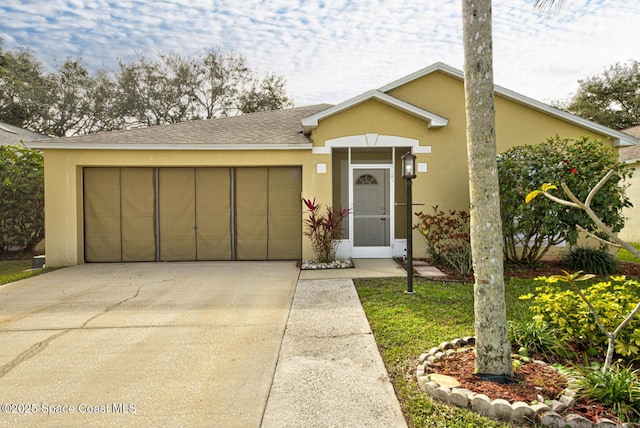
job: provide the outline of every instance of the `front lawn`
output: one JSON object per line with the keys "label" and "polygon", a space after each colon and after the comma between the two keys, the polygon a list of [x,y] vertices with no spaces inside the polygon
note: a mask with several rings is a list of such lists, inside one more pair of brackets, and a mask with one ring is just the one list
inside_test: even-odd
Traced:
{"label": "front lawn", "polygon": [[[485,427],[509,427],[510,425],[482,417],[468,410],[449,406],[433,400],[418,387],[415,372],[419,355],[445,341],[474,335],[473,284],[435,283],[416,278],[414,284],[415,295],[405,295],[406,279],[401,278],[383,279],[354,279],[359,295],[379,347],[387,369],[392,379],[404,410],[414,427],[432,427],[463,428],[480,426]],[[511,279],[506,286],[507,315],[509,320],[517,321],[530,319],[531,315],[528,309],[528,301],[517,300],[519,296],[533,291],[539,283],[528,279]]]}
{"label": "front lawn", "polygon": [[4,260],[0,261],[0,285],[2,285],[19,280],[38,275],[52,269],[45,269],[29,270],[32,265],[32,259],[27,259],[25,260]]}
{"label": "front lawn", "polygon": [[[618,251],[618,259],[621,261],[626,261],[640,263],[640,259],[636,257],[629,251],[621,247]],[[637,249],[640,250],[640,243],[631,243],[632,246]]]}

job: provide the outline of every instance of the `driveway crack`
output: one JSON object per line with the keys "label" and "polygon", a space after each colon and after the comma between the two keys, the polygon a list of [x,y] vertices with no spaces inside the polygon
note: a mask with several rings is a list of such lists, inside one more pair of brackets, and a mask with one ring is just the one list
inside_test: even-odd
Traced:
{"label": "driveway crack", "polygon": [[70,330],[64,330],[53,335],[44,340],[37,343],[33,345],[26,350],[21,353],[17,356],[11,361],[0,368],[0,378],[7,374],[8,372],[21,363],[33,357],[43,351],[48,345],[52,341],[65,334]]}
{"label": "driveway crack", "polygon": [[66,329],[50,336],[47,338],[33,345],[18,355],[8,363],[0,367],[0,379],[21,363],[32,358],[41,352],[47,347],[49,343],[73,330],[85,329],[88,323],[100,316],[129,301],[138,297],[142,288],[149,284],[141,284],[133,295],[126,298],[107,307],[99,313],[89,318],[78,328]]}
{"label": "driveway crack", "polygon": [[105,308],[105,309],[86,320],[79,328],[84,330],[88,323],[110,311],[119,306],[125,303],[138,297],[143,287],[149,284],[143,284],[139,286],[134,295],[130,296]]}

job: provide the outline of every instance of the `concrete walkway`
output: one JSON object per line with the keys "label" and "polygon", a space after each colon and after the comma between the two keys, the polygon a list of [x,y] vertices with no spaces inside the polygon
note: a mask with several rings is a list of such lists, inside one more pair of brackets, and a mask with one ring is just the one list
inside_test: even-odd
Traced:
{"label": "concrete walkway", "polygon": [[371,330],[351,278],[403,276],[407,274],[391,260],[355,260],[356,269],[327,270],[323,271],[302,271],[297,286],[278,361],[275,375],[262,424],[263,428],[301,427],[407,427],[406,423]]}

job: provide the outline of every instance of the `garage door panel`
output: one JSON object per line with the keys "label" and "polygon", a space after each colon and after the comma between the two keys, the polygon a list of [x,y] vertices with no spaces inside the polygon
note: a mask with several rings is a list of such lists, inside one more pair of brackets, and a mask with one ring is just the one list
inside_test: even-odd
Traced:
{"label": "garage door panel", "polygon": [[285,239],[280,239],[278,240],[269,240],[269,260],[296,260],[301,258],[300,254],[301,254],[299,247],[300,245],[300,239],[293,239],[289,240]]}
{"label": "garage door panel", "polygon": [[267,200],[268,168],[236,168],[236,188],[235,192],[236,200],[236,253],[238,260],[266,260],[268,256],[267,249]]}
{"label": "garage door panel", "polygon": [[84,182],[85,260],[95,262],[121,262],[120,195],[120,168],[86,168],[84,172],[83,182]]}
{"label": "garage door panel", "polygon": [[301,184],[301,167],[283,167],[281,168],[270,168],[269,172],[268,207],[268,217],[269,231],[268,248],[269,258],[276,259],[300,259],[302,254],[302,221]]}
{"label": "garage door panel", "polygon": [[230,227],[231,223],[230,215],[231,211],[230,168],[196,168],[196,219],[197,229],[196,233],[197,245],[197,260],[232,260]]}
{"label": "garage door panel", "polygon": [[160,261],[179,261],[196,259],[195,230],[195,202],[194,195],[195,181],[194,168],[160,168],[159,173],[159,211],[160,233]]}
{"label": "garage door panel", "polygon": [[155,206],[154,173],[154,168],[121,168],[121,191],[122,261],[155,261],[156,253],[155,228]]}

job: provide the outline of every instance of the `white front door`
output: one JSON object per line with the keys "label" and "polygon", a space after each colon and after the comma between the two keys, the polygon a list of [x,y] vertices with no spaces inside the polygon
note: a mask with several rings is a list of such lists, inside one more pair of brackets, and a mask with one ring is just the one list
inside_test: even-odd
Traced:
{"label": "white front door", "polygon": [[392,183],[392,168],[388,166],[366,165],[368,166],[352,166],[350,170],[350,205],[353,211],[350,217],[350,240],[352,247],[352,258],[383,258],[392,257],[392,235],[393,213],[391,202],[393,199],[391,181]]}

